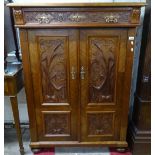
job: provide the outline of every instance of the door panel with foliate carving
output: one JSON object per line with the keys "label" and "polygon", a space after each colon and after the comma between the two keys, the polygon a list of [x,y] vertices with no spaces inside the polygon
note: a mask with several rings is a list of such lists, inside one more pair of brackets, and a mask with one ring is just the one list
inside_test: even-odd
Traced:
{"label": "door panel with foliate carving", "polygon": [[86,29],[81,29],[80,34],[80,59],[81,93],[81,141],[95,141],[116,140],[120,140],[121,116],[121,104],[123,87],[121,83],[125,71],[126,51],[127,29]]}
{"label": "door panel with foliate carving", "polygon": [[78,54],[77,56],[78,42],[78,31],[73,29],[63,30],[64,29],[59,30],[57,29],[51,30],[45,29],[43,30],[29,30],[28,33],[29,44],[30,56],[31,68],[33,83],[34,95],[36,110],[36,116],[38,129],[38,133],[39,140],[65,141],[77,141],[78,135],[78,128],[77,124],[78,116],[78,86],[77,82],[78,78],[77,74]]}

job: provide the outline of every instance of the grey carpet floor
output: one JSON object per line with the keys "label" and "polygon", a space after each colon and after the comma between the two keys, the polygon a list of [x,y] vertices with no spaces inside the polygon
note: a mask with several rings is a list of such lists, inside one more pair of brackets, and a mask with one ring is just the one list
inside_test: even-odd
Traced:
{"label": "grey carpet floor", "polygon": [[[108,150],[108,148],[100,147],[96,147],[90,148],[92,147],[55,147],[55,149],[56,155],[109,155]],[[20,155],[18,142],[17,139],[16,134],[16,130],[13,128],[8,128],[4,130],[4,140],[5,138],[4,145],[4,155]],[[29,130],[28,128],[22,128],[22,132],[24,148],[25,152],[24,155],[33,155],[29,146],[30,141],[30,137]]]}
{"label": "grey carpet floor", "polygon": [[[18,141],[17,142],[16,130],[13,128],[7,128],[9,129],[5,129],[4,132],[4,155],[20,155]],[[23,141],[25,153],[25,155],[33,155],[29,147],[30,139],[29,133],[29,129],[25,128],[23,128],[22,131]]]}

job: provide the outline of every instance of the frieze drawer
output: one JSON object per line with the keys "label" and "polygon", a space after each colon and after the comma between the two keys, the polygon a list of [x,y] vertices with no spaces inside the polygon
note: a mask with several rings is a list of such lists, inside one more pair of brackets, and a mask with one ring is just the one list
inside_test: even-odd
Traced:
{"label": "frieze drawer", "polygon": [[75,27],[82,26],[82,27],[89,26],[106,26],[113,25],[117,26],[124,25],[128,26],[132,25],[139,24],[140,13],[140,9],[136,7],[128,7],[124,8],[118,7],[114,7],[112,8],[14,8],[14,12],[15,24],[18,25],[22,25],[27,27],[36,26],[65,26],[63,25],[70,26],[77,26]]}

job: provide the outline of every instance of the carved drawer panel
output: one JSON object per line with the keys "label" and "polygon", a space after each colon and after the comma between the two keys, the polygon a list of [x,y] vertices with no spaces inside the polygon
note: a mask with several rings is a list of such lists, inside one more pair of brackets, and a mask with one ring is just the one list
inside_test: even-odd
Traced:
{"label": "carved drawer panel", "polygon": [[69,136],[70,134],[70,113],[68,112],[48,112],[43,114],[44,119],[43,123],[44,121],[44,134],[46,137],[57,136]]}
{"label": "carved drawer panel", "polygon": [[14,14],[15,20],[17,25],[38,26],[43,26],[52,25],[50,26],[62,25],[75,26],[73,25],[80,26],[85,26],[82,24],[87,24],[87,26],[92,26],[97,24],[102,26],[104,23],[104,25],[115,24],[117,25],[122,24],[139,24],[140,10],[139,8],[134,8],[130,7],[124,8],[119,7],[117,8],[113,7],[115,8],[22,8],[14,9]]}
{"label": "carved drawer panel", "polygon": [[87,116],[87,120],[88,126],[87,130],[89,138],[91,136],[113,136],[114,132],[114,112],[94,112],[92,113],[88,113]]}

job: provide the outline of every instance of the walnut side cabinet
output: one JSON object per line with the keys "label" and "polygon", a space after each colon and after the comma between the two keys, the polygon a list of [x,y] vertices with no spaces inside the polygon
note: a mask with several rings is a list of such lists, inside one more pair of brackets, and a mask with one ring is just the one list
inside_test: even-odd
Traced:
{"label": "walnut side cabinet", "polygon": [[127,147],[126,136],[128,117],[128,112],[132,66],[134,52],[135,32],[136,28],[139,24],[141,6],[146,5],[143,3],[78,3],[26,4],[18,4],[14,3],[7,5],[12,8],[15,22],[15,26],[20,28],[20,41],[21,45],[25,84],[30,125],[31,143],[31,148],[51,147],[53,145],[66,145],[70,146],[91,145],[102,145],[120,147]]}

